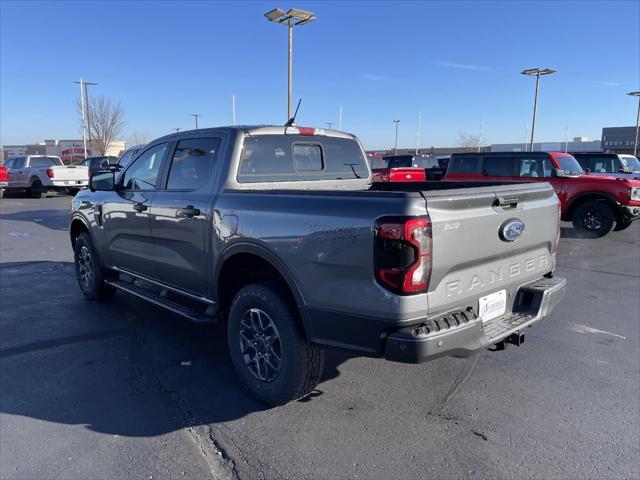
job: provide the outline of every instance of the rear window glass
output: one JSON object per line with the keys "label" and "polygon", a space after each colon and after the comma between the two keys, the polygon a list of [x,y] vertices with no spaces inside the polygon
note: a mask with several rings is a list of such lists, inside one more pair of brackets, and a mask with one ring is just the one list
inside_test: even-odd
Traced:
{"label": "rear window glass", "polygon": [[480,156],[453,156],[449,164],[448,172],[453,173],[475,173],[478,171],[478,167]]}
{"label": "rear window glass", "polygon": [[58,165],[59,163],[56,158],[52,157],[32,157],[30,161],[30,166],[35,167],[43,167],[47,166]]}
{"label": "rear window glass", "polygon": [[318,172],[323,170],[322,147],[318,144],[303,144],[297,143],[293,145],[295,169],[299,172],[312,172],[310,171]]}
{"label": "rear window glass", "polygon": [[513,175],[513,158],[504,156],[484,156],[483,162],[482,173],[486,176],[496,176],[507,177]]}
{"label": "rear window glass", "polygon": [[237,179],[240,183],[279,182],[307,180],[332,180],[366,178],[368,173],[364,157],[358,143],[350,139],[326,137],[314,137],[295,135],[258,135],[245,137],[242,155]]}
{"label": "rear window glass", "polygon": [[386,164],[386,168],[392,168],[413,167],[413,155],[403,155],[401,156],[394,156],[384,157]]}

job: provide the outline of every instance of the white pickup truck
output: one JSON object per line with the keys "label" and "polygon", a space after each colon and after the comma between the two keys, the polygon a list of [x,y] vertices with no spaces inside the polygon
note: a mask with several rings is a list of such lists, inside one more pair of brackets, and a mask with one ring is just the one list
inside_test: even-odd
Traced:
{"label": "white pickup truck", "polygon": [[10,158],[5,163],[8,175],[8,191],[24,190],[33,198],[44,198],[48,191],[65,191],[74,195],[79,189],[86,188],[88,184],[89,175],[88,166],[65,166],[58,156],[27,155]]}

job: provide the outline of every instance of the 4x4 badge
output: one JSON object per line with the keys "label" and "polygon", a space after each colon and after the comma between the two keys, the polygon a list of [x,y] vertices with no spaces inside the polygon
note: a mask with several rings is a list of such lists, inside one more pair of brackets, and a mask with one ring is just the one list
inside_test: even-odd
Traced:
{"label": "4x4 badge", "polygon": [[525,229],[525,224],[520,219],[514,218],[508,220],[502,224],[499,230],[499,235],[502,240],[508,242],[515,242],[523,233]]}

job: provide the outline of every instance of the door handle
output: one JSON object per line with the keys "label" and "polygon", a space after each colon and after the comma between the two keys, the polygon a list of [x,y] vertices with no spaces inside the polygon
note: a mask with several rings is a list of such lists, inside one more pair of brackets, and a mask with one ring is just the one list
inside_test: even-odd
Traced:
{"label": "door handle", "polygon": [[135,203],[132,208],[136,211],[136,212],[141,213],[146,210],[147,210],[148,207],[142,203]]}
{"label": "door handle", "polygon": [[193,206],[194,205],[189,205],[186,207],[178,210],[178,215],[176,216],[181,216],[189,218],[200,215],[201,211]]}

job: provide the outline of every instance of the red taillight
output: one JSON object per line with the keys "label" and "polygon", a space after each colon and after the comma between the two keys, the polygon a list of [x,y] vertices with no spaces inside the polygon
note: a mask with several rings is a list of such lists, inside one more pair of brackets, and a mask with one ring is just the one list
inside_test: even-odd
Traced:
{"label": "red taillight", "polygon": [[391,291],[401,294],[413,294],[427,292],[431,273],[431,220],[427,217],[384,218],[377,223],[375,231],[375,272],[377,281]]}
{"label": "red taillight", "polygon": [[46,173],[49,178],[54,178],[54,170],[52,169],[48,169],[47,168]]}
{"label": "red taillight", "polygon": [[426,181],[426,177],[425,170],[421,168],[391,168],[389,174],[389,181],[394,182],[422,182]]}

